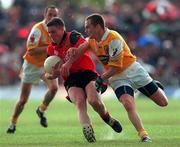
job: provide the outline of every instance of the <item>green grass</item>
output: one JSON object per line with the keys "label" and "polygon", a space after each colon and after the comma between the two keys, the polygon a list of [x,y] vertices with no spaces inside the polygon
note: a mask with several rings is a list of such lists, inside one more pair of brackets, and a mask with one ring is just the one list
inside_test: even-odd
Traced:
{"label": "green grass", "polygon": [[63,101],[55,99],[50,105],[46,114],[48,118],[49,126],[48,128],[42,128],[39,123],[39,120],[35,113],[36,108],[40,103],[40,101],[30,100],[29,101],[26,106],[18,121],[17,130],[15,134],[6,134],[6,131],[12,111],[13,110],[15,101],[0,99],[0,146],[3,147],[71,147],[82,147],[86,146],[101,147],[115,147],[119,146],[138,147],[142,146],[161,147],[180,147],[180,101],[169,101],[169,105],[165,108],[161,108],[157,106],[149,100],[141,99],[136,99],[138,111],[142,119],[146,129],[149,133],[153,140],[153,143],[140,143],[136,132],[132,125],[129,121],[126,113],[124,109],[120,103],[116,99],[104,101],[108,109],[113,116],[119,120],[120,120],[123,126],[123,132],[120,134],[115,133],[111,128],[106,125],[94,111],[90,107],[88,110],[91,118],[93,122],[93,126],[95,131],[97,142],[92,144],[87,143],[82,134],[81,126],[79,124],[76,111],[75,106],[67,101]]}

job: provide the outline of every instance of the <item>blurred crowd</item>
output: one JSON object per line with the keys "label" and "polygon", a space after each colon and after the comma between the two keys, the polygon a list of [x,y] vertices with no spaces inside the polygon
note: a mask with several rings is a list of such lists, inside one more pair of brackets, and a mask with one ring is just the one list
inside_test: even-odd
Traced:
{"label": "blurred crowd", "polygon": [[[21,69],[22,61],[22,57],[26,49],[26,39],[33,24],[43,19],[43,12],[45,7],[50,4],[54,4],[60,8],[61,12],[60,16],[64,19],[68,31],[75,29],[81,32],[85,37],[84,26],[84,18],[88,15],[95,12],[102,13],[106,21],[106,25],[111,29],[118,31],[122,35],[129,45],[129,47],[152,76],[156,79],[160,80],[163,84],[176,86],[180,85],[180,8],[178,0],[171,1],[163,0],[154,0],[150,1],[140,0],[136,1],[126,0],[109,0],[101,1],[95,0],[87,1],[65,0],[53,1],[41,0],[37,1],[33,0],[14,0],[14,1],[11,7],[7,9],[0,8],[0,81],[0,85],[9,85],[16,84],[20,80],[18,76]],[[97,66],[99,72],[102,72],[101,66]]]}

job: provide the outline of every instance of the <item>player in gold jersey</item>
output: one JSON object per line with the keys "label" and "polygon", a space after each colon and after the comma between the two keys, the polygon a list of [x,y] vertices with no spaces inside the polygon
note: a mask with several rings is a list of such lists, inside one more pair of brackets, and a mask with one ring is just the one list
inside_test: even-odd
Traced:
{"label": "player in gold jersey", "polygon": [[47,127],[48,126],[46,118],[44,114],[44,112],[51,101],[54,97],[57,91],[58,87],[57,82],[54,80],[49,80],[44,77],[44,72],[43,65],[45,60],[47,56],[47,47],[51,42],[52,41],[48,33],[46,24],[54,17],[57,17],[59,12],[58,8],[54,6],[49,6],[45,9],[44,16],[44,20],[34,25],[28,37],[27,42],[27,49],[25,54],[23,58],[24,58],[24,62],[22,67],[21,76],[21,92],[20,97],[16,104],[14,112],[12,116],[10,124],[7,130],[7,133],[14,133],[16,129],[16,126],[17,120],[23,109],[29,97],[32,87],[33,84],[38,84],[41,79],[47,84],[48,89],[46,93],[43,101],[36,111],[40,119],[40,123],[43,127]]}
{"label": "player in gold jersey", "polygon": [[94,53],[105,68],[106,72],[101,75],[96,81],[96,88],[100,90],[102,81],[106,80],[114,91],[118,99],[123,105],[128,114],[129,119],[132,123],[137,131],[140,138],[142,142],[151,142],[151,139],[148,134],[145,130],[142,122],[137,112],[135,102],[134,96],[134,92],[136,89],[138,90],[148,97],[158,105],[163,107],[168,105],[168,100],[163,90],[162,85],[158,82],[154,81],[149,75],[145,69],[136,61],[136,57],[132,54],[128,46],[124,40],[118,32],[109,29],[105,27],[105,22],[103,17],[99,14],[92,14],[86,18],[85,23],[85,30],[89,37],[89,40],[77,48],[72,48],[68,50],[67,57],[71,59],[71,62],[63,64],[61,70],[61,75],[66,74],[69,69],[70,64],[72,64],[79,56],[90,48]]}

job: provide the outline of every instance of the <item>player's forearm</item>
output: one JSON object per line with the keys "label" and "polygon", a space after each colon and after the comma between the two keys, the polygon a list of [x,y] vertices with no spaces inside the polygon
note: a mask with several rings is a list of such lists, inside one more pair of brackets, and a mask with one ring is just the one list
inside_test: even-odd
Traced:
{"label": "player's forearm", "polygon": [[80,56],[84,54],[84,51],[85,53],[88,48],[84,45],[84,43],[78,46],[80,47],[77,48],[73,48],[75,47],[70,48],[67,53],[66,58],[69,62],[74,63]]}
{"label": "player's forearm", "polygon": [[45,46],[41,47],[28,50],[28,54],[30,54],[32,56],[40,55],[46,53],[47,47],[48,46]]}
{"label": "player's forearm", "polygon": [[114,75],[118,73],[118,68],[114,67],[110,67],[112,68],[108,68],[110,69],[106,71],[108,72],[105,72],[105,73],[101,75],[101,77],[103,80],[107,80]]}
{"label": "player's forearm", "polygon": [[77,49],[76,54],[75,53],[74,57],[71,58],[74,58],[74,62],[75,61],[88,50],[89,46],[90,45],[86,42],[85,42],[80,45],[79,46]]}

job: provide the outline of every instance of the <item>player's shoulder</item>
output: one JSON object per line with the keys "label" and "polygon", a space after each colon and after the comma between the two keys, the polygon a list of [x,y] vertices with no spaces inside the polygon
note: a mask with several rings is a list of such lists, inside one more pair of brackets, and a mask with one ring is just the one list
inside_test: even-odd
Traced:
{"label": "player's shoulder", "polygon": [[111,38],[115,39],[119,39],[122,40],[123,38],[120,33],[114,30],[110,30],[109,33]]}
{"label": "player's shoulder", "polygon": [[29,34],[36,34],[36,36],[40,36],[41,34],[44,30],[45,25],[44,21],[40,21],[42,22],[38,22],[34,24],[31,30],[31,33]]}
{"label": "player's shoulder", "polygon": [[45,25],[44,21],[40,21],[42,22],[38,22],[34,24],[31,30],[34,31],[32,30],[37,30],[42,31],[45,26]]}
{"label": "player's shoulder", "polygon": [[34,27],[38,27],[42,25],[44,25],[45,22],[43,21],[41,21],[36,23],[32,26]]}
{"label": "player's shoulder", "polygon": [[69,35],[70,41],[72,44],[76,44],[79,39],[84,37],[82,36],[83,35],[79,32],[75,30],[74,30],[70,32],[70,37]]}

